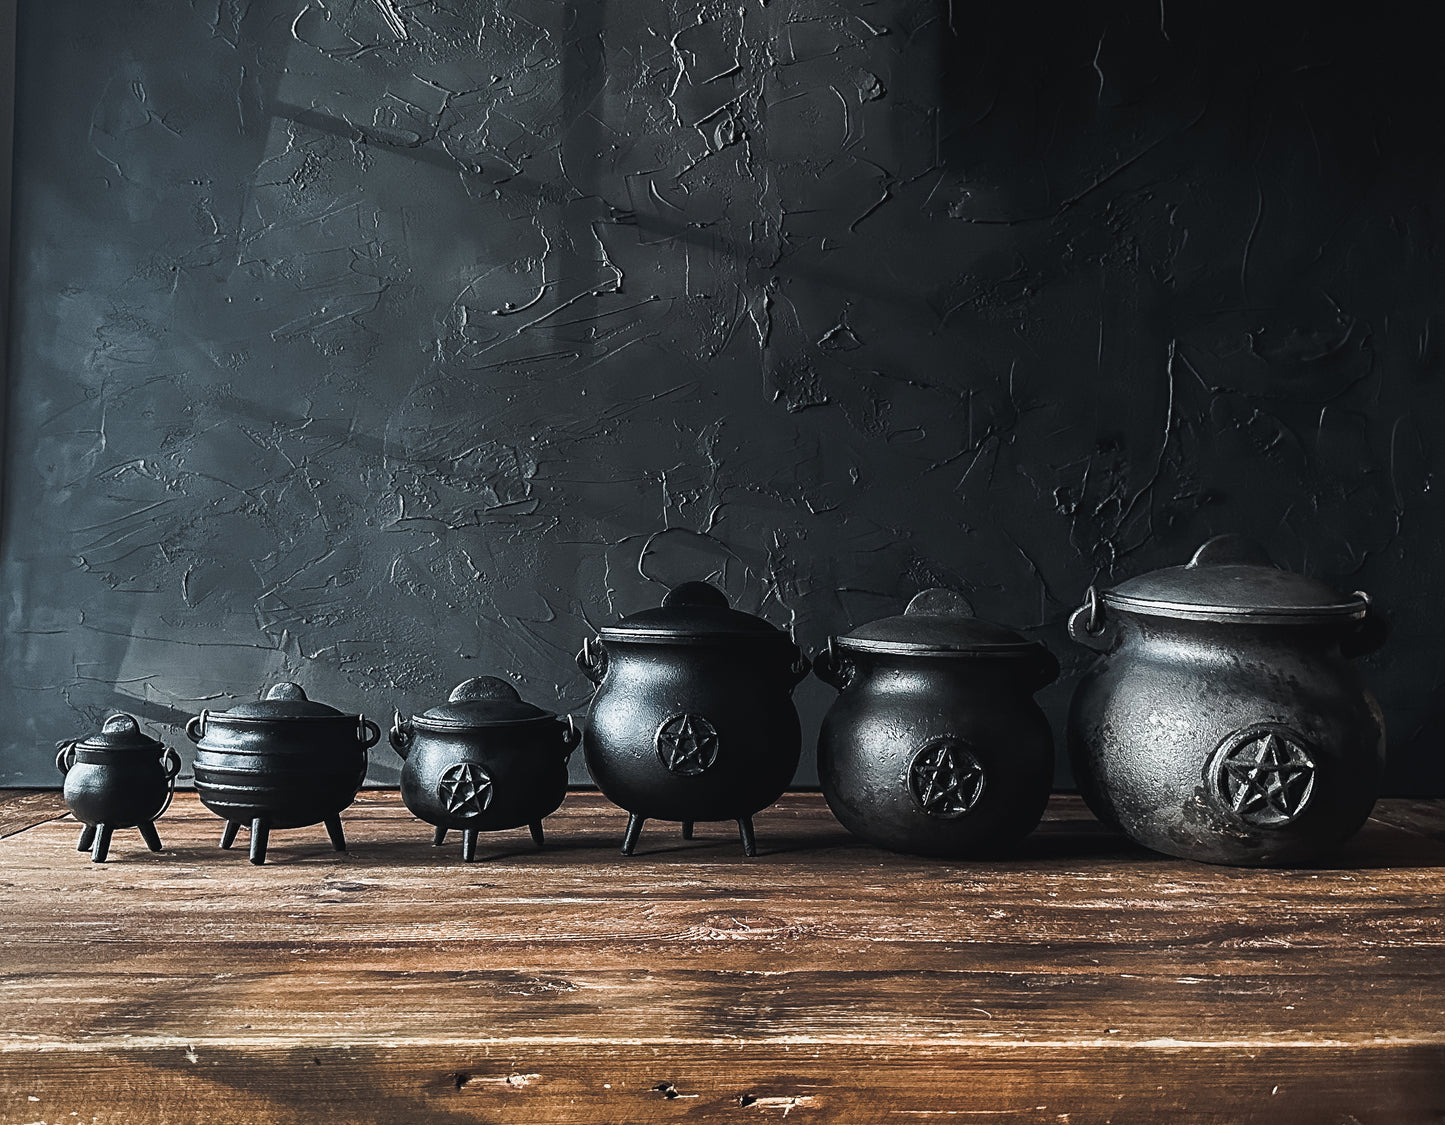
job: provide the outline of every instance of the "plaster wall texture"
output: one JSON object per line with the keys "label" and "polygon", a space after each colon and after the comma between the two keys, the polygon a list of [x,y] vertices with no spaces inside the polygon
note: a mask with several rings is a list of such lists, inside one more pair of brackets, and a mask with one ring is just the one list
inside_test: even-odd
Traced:
{"label": "plaster wall texture", "polygon": [[[1441,313],[1441,98],[1417,28],[1335,22],[1301,5],[1265,5],[1246,29],[1212,6],[1108,3],[1041,14],[1025,6],[880,0],[403,3],[399,0],[52,1],[19,7],[12,310],[4,473],[0,784],[54,784],[53,743],[128,709],[185,752],[184,718],[293,678],[318,699],[376,716],[427,708],[467,675],[505,674],[538,705],[580,712],[590,689],[572,662],[583,636],[688,578],[708,578],[816,651],[831,633],[898,610],[921,587],[962,589],[980,612],[1051,644],[1065,673],[1042,698],[1057,722],[1090,655],[1068,642],[1063,623],[1087,587],[1185,559],[1208,534],[1237,529],[1263,540],[1280,563],[1368,592],[1397,619],[1392,642],[1370,662],[1392,733],[1391,791],[1442,792],[1442,490],[1433,487],[1442,402]],[[797,695],[810,742],[831,692],[812,680]],[[371,780],[394,783],[397,763],[376,752]]]}

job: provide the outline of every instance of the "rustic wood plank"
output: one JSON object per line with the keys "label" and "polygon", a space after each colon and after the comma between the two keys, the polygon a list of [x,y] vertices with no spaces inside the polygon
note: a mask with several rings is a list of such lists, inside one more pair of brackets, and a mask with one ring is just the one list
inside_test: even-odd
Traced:
{"label": "rustic wood plank", "polygon": [[42,823],[66,816],[66,808],[58,790],[0,789],[0,839],[17,834]]}
{"label": "rustic wood plank", "polygon": [[757,819],[761,855],[745,860],[728,825],[701,825],[693,842],[660,824],[630,861],[616,854],[625,816],[594,794],[573,794],[548,826],[549,848],[536,852],[523,830],[486,837],[478,864],[461,864],[458,844],[438,849],[391,792],[366,792],[346,817],[351,852],[333,853],[320,827],[276,834],[265,868],[215,847],[221,823],[185,793],[159,824],[166,848],[157,855],[120,833],[105,866],[74,853],[75,822],[49,820],[0,842],[0,1030],[0,1121],[95,1120],[603,1121],[726,1120],[905,1121],[963,1117],[1012,1120],[1438,1120],[1445,1111],[1445,842],[1376,819],[1339,855],[1311,869],[1249,871],[1192,864],[1147,854],[1095,823],[1075,798],[1059,798],[1022,855],[988,862],[937,862],[890,855],[851,840],[816,795],[792,795]]}
{"label": "rustic wood plank", "polygon": [[1445,842],[1445,800],[1401,799],[1396,798],[1379,801],[1372,815],[1373,820]]}

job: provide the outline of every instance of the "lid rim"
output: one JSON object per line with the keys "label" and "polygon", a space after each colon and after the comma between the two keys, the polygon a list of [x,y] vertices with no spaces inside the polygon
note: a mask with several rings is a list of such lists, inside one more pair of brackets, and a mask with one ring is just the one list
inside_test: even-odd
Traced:
{"label": "lid rim", "polygon": [[1146,616],[1227,623],[1317,624],[1364,618],[1369,604],[1360,597],[1347,602],[1313,605],[1213,605],[1205,603],[1134,597],[1106,589],[1100,596],[1104,603],[1114,609]]}
{"label": "lid rim", "polygon": [[1017,656],[1026,655],[1045,647],[1040,642],[1027,640],[994,644],[982,643],[971,645],[943,645],[920,642],[892,641],[849,637],[845,635],[836,637],[835,642],[840,650],[873,654],[971,657],[994,656]]}
{"label": "lid rim", "polygon": [[687,643],[707,643],[722,640],[748,640],[758,642],[771,642],[779,639],[788,640],[788,634],[769,623],[767,631],[761,629],[729,631],[719,630],[713,631],[650,629],[629,627],[621,625],[605,626],[598,630],[598,636],[603,641],[641,642],[654,641],[665,641]]}
{"label": "lid rim", "polygon": [[504,719],[468,721],[418,715],[413,716],[405,722],[416,729],[434,733],[453,733],[478,732],[504,728],[513,728],[540,724],[559,719],[555,713],[544,713],[537,715]]}

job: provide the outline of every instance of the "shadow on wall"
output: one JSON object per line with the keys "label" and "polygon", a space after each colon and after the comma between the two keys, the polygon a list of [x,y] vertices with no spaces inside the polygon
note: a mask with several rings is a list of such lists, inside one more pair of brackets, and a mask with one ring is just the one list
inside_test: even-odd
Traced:
{"label": "shadow on wall", "polygon": [[[539,705],[580,710],[589,687],[571,661],[582,636],[688,578],[708,578],[816,651],[831,633],[899,610],[918,588],[946,585],[1060,653],[1065,675],[1042,699],[1057,725],[1088,655],[1066,640],[1063,622],[1086,587],[1185,559],[1209,533],[1241,529],[1269,543],[1277,561],[1371,593],[1400,623],[1372,668],[1394,736],[1393,790],[1440,790],[1434,723],[1443,677],[1435,574],[1441,550],[1431,421],[1442,409],[1434,316],[1443,287],[1435,215],[1440,97],[1417,28],[1332,19],[1300,4],[1255,13],[1247,30],[1213,7],[1112,3],[1053,13],[932,3],[769,5],[515,3],[501,11],[296,0],[162,12],[64,0],[21,11],[14,247],[15,303],[3,550],[7,610],[0,703],[13,716],[0,783],[52,783],[50,743],[125,708],[164,726],[284,678],[345,709],[422,711],[470,674],[505,674]],[[808,740],[832,694],[811,680],[798,693]]]}

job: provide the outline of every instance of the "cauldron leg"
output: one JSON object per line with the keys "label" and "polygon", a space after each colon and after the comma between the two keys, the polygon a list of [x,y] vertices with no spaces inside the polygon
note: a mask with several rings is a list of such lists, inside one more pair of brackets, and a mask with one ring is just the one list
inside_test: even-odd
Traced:
{"label": "cauldron leg", "polygon": [[92,851],[92,863],[102,863],[106,860],[112,833],[112,826],[102,823],[96,826],[96,835]]}
{"label": "cauldron leg", "polygon": [[140,833],[150,851],[157,852],[162,851],[162,842],[152,821],[143,821],[137,826]]}
{"label": "cauldron leg", "polygon": [[440,846],[444,844],[448,830],[444,827],[436,827],[434,835],[433,846]]}
{"label": "cauldron leg", "polygon": [[346,852],[346,843],[342,824],[339,814],[325,818],[325,826],[335,851],[340,852]]}
{"label": "cauldron leg", "polygon": [[266,857],[269,833],[269,823],[264,817],[256,817],[252,822],[249,860],[254,865],[264,865]]}
{"label": "cauldron leg", "polygon": [[539,848],[543,847],[545,843],[544,829],[541,820],[529,823],[530,834],[535,845]]}
{"label": "cauldron leg", "polygon": [[629,820],[623,842],[621,851],[624,856],[632,855],[637,844],[646,818],[634,813],[629,815]]}
{"label": "cauldron leg", "polygon": [[234,843],[241,825],[237,822],[232,822],[228,821],[224,829],[220,843],[222,849],[230,849]]}
{"label": "cauldron leg", "polygon": [[478,830],[466,828],[463,832],[463,849],[462,854],[464,862],[474,862],[476,855]]}
{"label": "cauldron leg", "polygon": [[692,840],[694,837],[694,821],[682,821],[682,838],[685,840]]}
{"label": "cauldron leg", "polygon": [[89,851],[93,844],[96,832],[95,826],[87,824],[83,826],[82,831],[77,846],[77,851],[82,852]]}
{"label": "cauldron leg", "polygon": [[756,855],[756,845],[753,825],[751,817],[741,817],[737,822],[745,856],[752,857]]}

